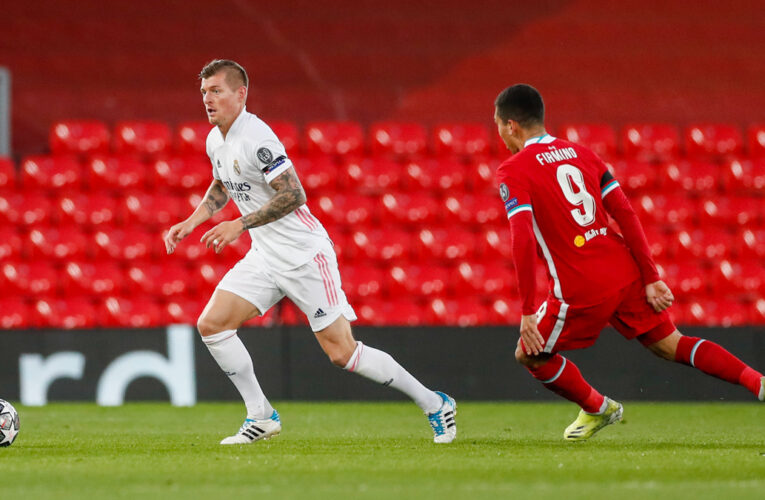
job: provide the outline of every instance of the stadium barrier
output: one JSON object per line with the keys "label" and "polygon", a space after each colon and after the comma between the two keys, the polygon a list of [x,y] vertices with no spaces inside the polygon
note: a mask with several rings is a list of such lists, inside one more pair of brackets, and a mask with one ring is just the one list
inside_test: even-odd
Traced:
{"label": "stadium barrier", "polygon": [[[10,331],[1,332],[0,369],[0,397],[30,405],[42,405],[52,401],[95,401],[102,405],[121,405],[124,401],[169,400],[172,404],[186,406],[201,400],[238,400],[234,387],[220,371],[192,326],[176,325],[166,329],[54,331],[50,330]],[[356,327],[356,338],[388,352],[430,388],[445,390],[462,400],[556,400],[555,396],[542,388],[512,359],[517,337],[516,327],[421,328]],[[271,400],[402,400],[402,394],[333,368],[306,327],[245,328],[240,335],[252,356],[259,380]],[[624,400],[753,400],[746,390],[702,375],[692,369],[657,359],[635,342],[626,342],[613,330],[607,329],[593,348],[565,354],[578,364],[589,381],[603,393]],[[765,330],[760,327],[733,328],[687,328],[684,333],[716,341],[754,367],[765,370]]]}

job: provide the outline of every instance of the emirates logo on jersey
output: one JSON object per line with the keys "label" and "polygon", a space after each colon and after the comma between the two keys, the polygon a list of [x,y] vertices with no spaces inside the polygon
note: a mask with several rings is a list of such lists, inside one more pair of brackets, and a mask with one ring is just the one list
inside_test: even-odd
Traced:
{"label": "emirates logo on jersey", "polygon": [[241,170],[239,165],[238,160],[235,159],[233,163],[233,168],[235,172],[237,175],[241,175]]}

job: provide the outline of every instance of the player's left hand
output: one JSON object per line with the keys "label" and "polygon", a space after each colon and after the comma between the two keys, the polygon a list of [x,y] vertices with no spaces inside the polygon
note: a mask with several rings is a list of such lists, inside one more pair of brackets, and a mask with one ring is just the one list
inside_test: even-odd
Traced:
{"label": "player's left hand", "polygon": [[207,248],[213,247],[214,251],[218,253],[230,243],[237,239],[244,231],[243,222],[239,219],[229,221],[225,221],[217,225],[205,233],[200,240]]}
{"label": "player's left hand", "polygon": [[653,307],[656,312],[660,312],[671,306],[674,301],[674,296],[668,286],[663,281],[659,280],[646,286],[646,297],[649,304]]}
{"label": "player's left hand", "polygon": [[535,356],[543,352],[544,339],[537,328],[537,317],[535,313],[531,315],[523,315],[521,320],[520,333],[524,345],[526,350],[526,354]]}

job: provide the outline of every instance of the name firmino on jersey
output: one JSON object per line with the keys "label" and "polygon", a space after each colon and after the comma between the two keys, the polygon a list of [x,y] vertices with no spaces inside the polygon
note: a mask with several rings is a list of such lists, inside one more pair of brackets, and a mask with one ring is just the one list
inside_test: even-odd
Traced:
{"label": "name firmino on jersey", "polygon": [[574,158],[577,158],[577,154],[573,148],[568,147],[568,148],[550,150],[549,152],[545,152],[537,154],[536,157],[537,161],[542,165],[546,163],[553,163]]}

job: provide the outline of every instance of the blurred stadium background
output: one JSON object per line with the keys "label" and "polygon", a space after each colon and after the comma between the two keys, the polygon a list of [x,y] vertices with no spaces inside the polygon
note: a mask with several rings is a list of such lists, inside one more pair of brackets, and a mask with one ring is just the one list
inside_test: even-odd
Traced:
{"label": "blurred stadium background", "polygon": [[[502,88],[517,81],[531,83],[545,95],[550,132],[592,148],[610,163],[638,212],[663,275],[679,299],[672,311],[677,323],[704,327],[765,325],[765,21],[761,2],[555,0],[541,3],[500,1],[427,3],[406,1],[294,2],[223,0],[216,2],[59,2],[42,0],[5,5],[0,63],[10,74],[10,101],[0,103],[9,117],[10,140],[0,162],[0,329],[154,328],[173,323],[193,324],[221,275],[249,248],[247,235],[218,257],[190,238],[174,256],[165,255],[160,233],[193,210],[210,181],[210,167],[203,148],[207,130],[195,75],[212,58],[232,58],[243,64],[252,78],[248,108],[270,123],[287,147],[308,194],[310,208],[326,226],[337,247],[345,290],[360,316],[359,325],[472,326],[517,324],[520,316],[506,220],[493,185],[493,170],[507,155],[492,125],[493,99]],[[253,325],[303,325],[299,311],[287,300]],[[212,223],[237,216],[232,203]]]}

